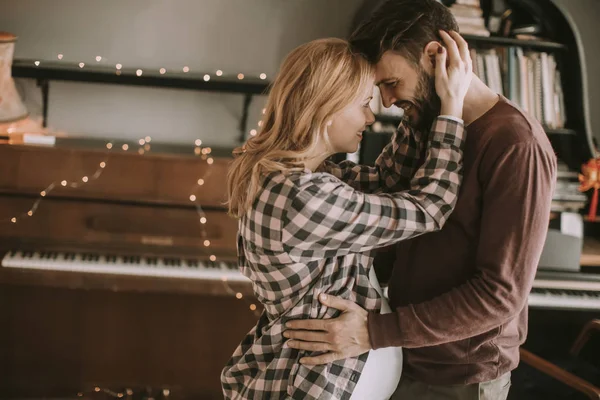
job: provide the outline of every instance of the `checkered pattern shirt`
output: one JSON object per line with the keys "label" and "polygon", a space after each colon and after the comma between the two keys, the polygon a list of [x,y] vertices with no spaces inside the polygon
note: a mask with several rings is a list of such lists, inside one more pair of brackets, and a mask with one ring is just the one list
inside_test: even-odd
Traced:
{"label": "checkered pattern shirt", "polygon": [[[317,295],[323,292],[351,300],[369,311],[380,312],[381,298],[369,282],[369,269],[372,265],[371,250],[422,234],[440,229],[455,205],[461,179],[462,149],[464,141],[464,124],[448,118],[438,117],[431,128],[425,160],[419,169],[419,136],[401,123],[392,141],[384,150],[373,167],[360,166],[349,162],[339,164],[325,163],[319,172],[301,171],[288,173],[274,172],[265,176],[253,207],[239,221],[238,252],[241,271],[252,281],[255,294],[265,308],[257,324],[245,337],[222,372],[221,380],[225,399],[349,399],[369,353],[319,366],[306,366],[299,363],[300,357],[317,354],[284,347],[283,327],[287,321],[297,319],[318,319],[338,317],[340,311],[320,305]],[[407,191],[396,193],[405,184]]]}

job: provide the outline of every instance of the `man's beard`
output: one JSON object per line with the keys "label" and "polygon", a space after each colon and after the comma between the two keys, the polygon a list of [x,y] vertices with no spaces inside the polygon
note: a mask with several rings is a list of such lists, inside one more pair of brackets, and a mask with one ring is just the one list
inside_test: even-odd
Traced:
{"label": "man's beard", "polygon": [[423,68],[419,66],[419,81],[416,89],[415,100],[418,110],[419,116],[418,121],[414,126],[415,129],[424,133],[428,133],[435,119],[439,115],[441,108],[441,101],[435,89],[435,77],[429,76]]}

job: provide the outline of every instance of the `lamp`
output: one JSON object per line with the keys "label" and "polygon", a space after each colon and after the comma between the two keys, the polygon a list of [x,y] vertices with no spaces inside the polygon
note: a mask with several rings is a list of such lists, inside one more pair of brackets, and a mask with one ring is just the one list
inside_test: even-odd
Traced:
{"label": "lamp", "polygon": [[8,140],[9,143],[22,143],[25,135],[39,135],[45,132],[40,123],[35,121],[29,117],[28,111],[21,99],[11,75],[11,70],[15,45],[17,39],[16,35],[6,32],[0,32],[0,139]]}

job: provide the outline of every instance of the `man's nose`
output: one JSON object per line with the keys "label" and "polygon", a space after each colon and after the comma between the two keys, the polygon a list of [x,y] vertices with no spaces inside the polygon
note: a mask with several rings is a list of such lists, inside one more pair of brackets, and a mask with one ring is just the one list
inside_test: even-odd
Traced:
{"label": "man's nose", "polygon": [[393,94],[394,93],[389,93],[388,91],[384,91],[384,93],[382,93],[382,102],[384,106],[384,107],[388,108],[396,102],[397,100]]}

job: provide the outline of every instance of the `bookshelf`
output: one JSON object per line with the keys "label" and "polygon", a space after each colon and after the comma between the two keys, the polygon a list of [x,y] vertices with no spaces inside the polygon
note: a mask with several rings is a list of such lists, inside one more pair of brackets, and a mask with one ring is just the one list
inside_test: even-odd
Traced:
{"label": "bookshelf", "polygon": [[470,46],[474,47],[487,46],[515,46],[540,51],[567,51],[567,46],[561,43],[553,42],[552,41],[524,40],[513,38],[493,36],[488,37],[472,35],[463,35],[463,36]]}

